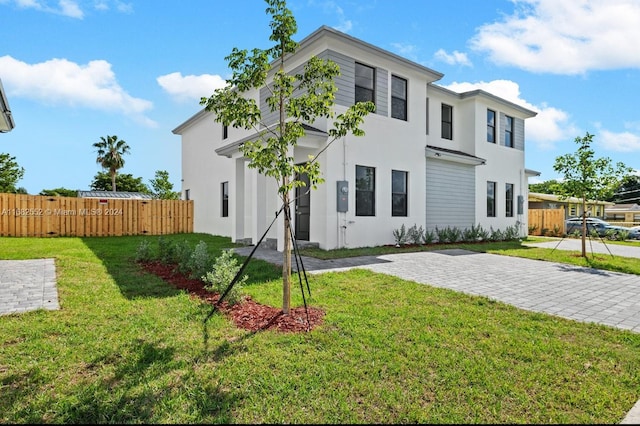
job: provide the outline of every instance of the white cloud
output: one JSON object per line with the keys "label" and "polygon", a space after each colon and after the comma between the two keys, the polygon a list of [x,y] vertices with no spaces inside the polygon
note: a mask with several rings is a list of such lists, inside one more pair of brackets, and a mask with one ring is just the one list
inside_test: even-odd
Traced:
{"label": "white cloud", "polygon": [[45,0],[15,0],[15,3],[19,8],[32,9],[48,13],[52,13],[79,19],[83,19],[84,15],[76,0],[58,0],[57,5],[50,5],[52,2]]}
{"label": "white cloud", "polygon": [[623,132],[617,133],[602,129],[599,129],[597,143],[607,150],[617,152],[640,152],[640,136],[627,131]]}
{"label": "white cloud", "polygon": [[154,122],[144,116],[145,112],[154,106],[151,102],[143,99],[132,97],[119,85],[109,63],[103,60],[94,60],[85,65],[81,65],[64,59],[52,59],[38,64],[29,64],[15,59],[10,56],[1,56],[0,61],[0,70],[6,90],[11,92],[12,96],[17,96],[36,100],[48,105],[66,104],[100,110],[120,112],[148,126],[154,126]]}
{"label": "white cloud", "polygon": [[472,47],[479,52],[487,52],[490,60],[498,64],[519,67],[530,71],[572,75],[585,73],[590,70],[601,70],[625,68],[640,68],[640,51],[637,47],[637,42],[640,38],[640,2],[633,0],[576,0],[570,1],[548,0],[512,0],[516,7],[514,14],[507,16],[501,21],[482,26],[471,42]]}
{"label": "white cloud", "polygon": [[173,73],[161,76],[156,79],[159,85],[176,100],[181,101],[200,101],[201,98],[210,96],[216,89],[224,87],[226,83],[225,79],[217,75],[211,75],[207,74],[199,75],[190,75],[184,76],[178,71]]}
{"label": "white cloud", "polygon": [[333,26],[336,30],[347,33],[352,29],[353,25],[352,21],[346,18],[344,11],[335,1],[331,0],[315,2],[314,0],[310,0],[309,4],[313,6],[318,5],[323,9],[325,14],[331,15],[333,17],[338,19],[339,24]]}
{"label": "white cloud", "polygon": [[[61,15],[77,19],[83,19],[85,15],[80,1],[76,0],[59,0],[55,1],[51,0],[0,0],[0,3],[9,3],[13,1],[17,7],[25,9],[32,9],[43,12]],[[128,14],[133,12],[133,5],[130,3],[126,3],[119,0],[93,0],[93,7],[95,10],[104,11],[111,9],[110,3],[112,3],[117,11]]]}
{"label": "white cloud", "polygon": [[521,98],[519,84],[509,80],[496,80],[488,82],[468,83],[470,82],[453,83],[444,87],[459,93],[480,89],[538,113],[535,117],[526,120],[526,136],[528,141],[537,145],[540,149],[549,150],[555,148],[555,144],[575,137],[577,129],[570,121],[567,113],[559,109],[544,104],[536,106]]}
{"label": "white cloud", "polygon": [[443,49],[439,49],[434,55],[435,59],[439,60],[446,63],[450,65],[454,65],[459,64],[465,66],[472,66],[471,62],[468,58],[466,53],[462,53],[456,50],[450,54]]}

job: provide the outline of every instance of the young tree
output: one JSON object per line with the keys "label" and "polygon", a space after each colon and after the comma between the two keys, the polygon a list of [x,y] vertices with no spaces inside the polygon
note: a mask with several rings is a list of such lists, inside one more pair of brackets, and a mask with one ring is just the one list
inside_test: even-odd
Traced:
{"label": "young tree", "polygon": [[101,137],[99,142],[94,143],[93,147],[97,149],[98,156],[97,154],[96,162],[101,165],[104,169],[108,170],[112,182],[111,186],[114,193],[116,190],[116,179],[117,171],[123,167],[125,162],[124,161],[123,155],[129,153],[130,148],[124,140],[119,140],[117,136],[113,135],[114,136]]}
{"label": "young tree", "polygon": [[173,191],[173,184],[169,180],[169,173],[164,170],[157,170],[155,173],[155,178],[150,180],[152,191],[151,191],[155,198],[162,199],[172,200],[176,200],[180,198],[180,192]]}
{"label": "young tree", "polygon": [[[117,174],[116,181],[117,186],[120,191],[131,192],[140,192],[149,195],[150,191],[147,185],[143,183],[143,177],[134,178],[131,174],[121,174]],[[98,172],[90,186],[92,190],[99,191],[112,191],[112,180],[108,173],[104,172]]]}
{"label": "young tree", "polygon": [[576,197],[582,200],[582,257],[586,257],[586,200],[601,200],[609,198],[613,193],[622,177],[633,170],[620,162],[613,165],[610,158],[595,158],[595,153],[591,146],[594,136],[588,133],[583,137],[576,137],[575,141],[579,146],[576,152],[572,154],[566,154],[555,159],[554,170],[564,176],[560,196],[565,197]]}
{"label": "young tree", "polygon": [[[254,49],[250,52],[234,48],[226,59],[233,74],[225,88],[217,89],[210,98],[203,97],[200,103],[215,114],[215,120],[225,125],[257,131],[255,138],[242,144],[240,148],[245,157],[249,158],[249,168],[255,168],[260,173],[274,178],[278,186],[278,194],[282,201],[284,217],[283,284],[283,314],[289,314],[291,269],[290,208],[292,190],[306,185],[296,177],[306,173],[311,189],[323,182],[317,158],[334,141],[349,134],[360,136],[365,134],[359,127],[367,114],[374,111],[373,102],[357,103],[336,117],[333,110],[336,87],[333,80],[339,73],[338,64],[311,56],[300,74],[285,73],[285,59],[296,52],[298,45],[291,37],[297,32],[297,24],[291,12],[286,6],[285,0],[266,0],[267,6],[266,13],[271,15],[270,27],[272,31],[269,40],[275,44],[267,50]],[[296,165],[291,153],[298,140],[305,135],[303,124],[312,124],[318,118],[336,119],[328,132],[329,138],[324,149],[303,164]],[[262,122],[260,106],[252,98],[243,96],[248,91],[264,87],[271,91],[266,103],[271,112],[278,112],[277,126],[269,126]],[[267,82],[269,71],[273,71],[271,81]]]}
{"label": "young tree", "polygon": [[11,156],[7,153],[0,153],[0,193],[15,193],[19,192],[16,184],[24,175],[24,168],[17,163],[15,157]]}

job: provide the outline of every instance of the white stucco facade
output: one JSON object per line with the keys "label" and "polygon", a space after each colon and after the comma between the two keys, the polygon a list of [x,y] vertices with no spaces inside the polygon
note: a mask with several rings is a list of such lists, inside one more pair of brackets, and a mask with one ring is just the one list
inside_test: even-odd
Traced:
{"label": "white stucco facade", "polygon": [[[518,225],[522,236],[527,235],[527,171],[525,167],[524,123],[534,112],[483,91],[455,93],[436,85],[442,74],[329,28],[322,27],[302,41],[297,52],[286,64],[287,71],[298,69],[313,55],[336,61],[342,70],[337,85],[335,112],[339,114],[354,102],[355,64],[359,63],[375,69],[375,94],[376,112],[367,116],[362,127],[365,137],[348,136],[331,144],[319,157],[324,183],[310,194],[308,239],[324,249],[373,246],[394,243],[393,229],[415,225],[430,229],[452,226],[460,228],[480,225],[484,228],[502,229]],[[251,138],[251,132],[229,127],[227,137],[223,139],[223,127],[212,114],[202,110],[172,131],[182,137],[182,197],[194,200],[194,231],[229,236],[233,241],[258,242],[280,208],[275,181],[258,174],[242,156],[238,149],[239,144]],[[296,161],[303,162],[327,147],[327,121],[316,121],[293,152]],[[392,117],[392,75],[406,81],[406,119]],[[356,170],[359,165],[365,167],[374,190],[367,194],[367,215],[357,202]],[[266,237],[282,249],[283,222],[280,218]],[[348,184],[347,211],[338,208],[338,181]],[[487,110],[495,112],[495,142],[488,142]],[[393,194],[392,175],[406,177],[406,192]],[[488,214],[487,191],[489,181],[495,186],[495,212]],[[505,146],[504,138],[506,117],[511,117],[513,146]],[[392,197],[405,201],[407,209],[392,209]],[[453,113],[451,123],[443,124],[443,105]],[[507,210],[506,187],[512,185],[511,215]],[[222,187],[228,187],[228,208],[223,207]],[[451,126],[451,137],[443,137],[442,127]],[[265,92],[250,94],[258,101],[264,101]]]}

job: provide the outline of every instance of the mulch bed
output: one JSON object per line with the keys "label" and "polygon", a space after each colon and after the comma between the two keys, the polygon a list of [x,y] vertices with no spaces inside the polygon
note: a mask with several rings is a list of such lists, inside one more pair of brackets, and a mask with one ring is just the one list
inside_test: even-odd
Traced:
{"label": "mulch bed", "polygon": [[[281,309],[257,303],[249,296],[245,296],[241,302],[231,305],[224,301],[219,305],[219,310],[235,323],[237,327],[254,332],[262,330],[272,330],[289,333],[304,332],[310,331],[323,322],[324,314],[323,310],[311,307],[301,307],[291,308],[289,315],[284,315]],[[142,267],[148,272],[154,274],[178,289],[185,290],[191,295],[200,299],[209,304],[213,305],[218,302],[220,295],[206,290],[203,281],[190,278],[176,271],[176,266],[157,262],[141,262]]]}

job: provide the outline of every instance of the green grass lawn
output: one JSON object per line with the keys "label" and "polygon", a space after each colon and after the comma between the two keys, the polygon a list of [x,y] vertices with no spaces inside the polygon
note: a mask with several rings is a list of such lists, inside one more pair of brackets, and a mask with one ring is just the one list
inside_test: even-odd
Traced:
{"label": "green grass lawn", "polygon": [[[143,271],[134,261],[136,250],[142,240],[156,241],[156,236],[86,238],[0,238],[0,259],[55,258],[61,310],[31,312],[0,317],[0,423],[589,423],[618,423],[640,396],[640,334],[528,312],[481,297],[475,297],[362,270],[308,276],[313,297],[307,302],[326,311],[324,325],[308,333],[288,334],[268,331],[253,333],[238,329],[220,313],[203,323],[211,308]],[[280,306],[282,295],[279,269],[256,259],[248,267],[249,282],[243,290],[261,303]],[[559,261],[576,261],[575,256],[508,243],[472,245],[475,250]],[[202,234],[164,236],[179,241],[206,242],[212,254],[232,245],[229,239]],[[602,267],[627,268],[621,259],[602,256]],[[293,291],[293,306],[303,304],[298,291]]]}

